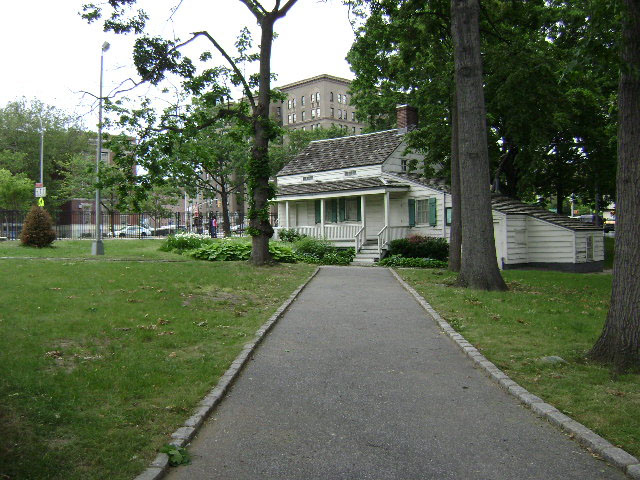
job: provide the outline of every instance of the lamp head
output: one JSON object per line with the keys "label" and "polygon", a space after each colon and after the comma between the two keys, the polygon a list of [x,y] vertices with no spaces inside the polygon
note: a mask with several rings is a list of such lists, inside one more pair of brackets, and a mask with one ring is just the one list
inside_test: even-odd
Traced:
{"label": "lamp head", "polygon": [[102,52],[106,52],[110,47],[110,45],[109,43],[105,41],[102,45]]}

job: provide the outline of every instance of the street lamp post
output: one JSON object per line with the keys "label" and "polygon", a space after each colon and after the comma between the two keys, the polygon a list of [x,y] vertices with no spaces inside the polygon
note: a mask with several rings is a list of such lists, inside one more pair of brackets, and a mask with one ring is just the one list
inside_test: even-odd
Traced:
{"label": "street lamp post", "polygon": [[43,150],[44,136],[44,132],[41,117],[38,117],[40,125],[40,182],[43,186]]}
{"label": "street lamp post", "polygon": [[[108,50],[110,46],[108,42],[104,42],[101,49],[100,70],[99,103],[99,112],[98,135],[96,159],[96,182],[99,182],[99,169],[102,153],[102,113],[103,91],[103,61],[104,53]],[[93,242],[91,254],[94,255],[104,255],[104,247],[102,239],[101,202],[101,195],[100,188],[96,186],[95,201],[95,214],[96,240]]]}

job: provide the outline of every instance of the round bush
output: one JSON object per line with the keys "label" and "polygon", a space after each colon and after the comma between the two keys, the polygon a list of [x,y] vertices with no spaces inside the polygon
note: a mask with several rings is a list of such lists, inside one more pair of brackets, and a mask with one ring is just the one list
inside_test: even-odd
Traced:
{"label": "round bush", "polygon": [[22,245],[41,248],[51,245],[56,238],[56,234],[52,227],[53,223],[49,214],[44,208],[37,206],[33,206],[25,219],[20,237]]}

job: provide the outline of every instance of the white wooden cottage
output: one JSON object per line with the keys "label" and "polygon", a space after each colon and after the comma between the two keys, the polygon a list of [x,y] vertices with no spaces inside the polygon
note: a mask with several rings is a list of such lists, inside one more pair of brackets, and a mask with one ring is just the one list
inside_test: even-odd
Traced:
{"label": "white wooden cottage", "polygon": [[[314,141],[277,174],[278,193],[275,200],[278,206],[279,225],[276,229],[276,238],[281,228],[294,229],[300,233],[330,241],[339,246],[352,246],[356,248],[356,262],[372,262],[383,257],[391,240],[417,234],[448,239],[451,221],[451,197],[444,185],[435,184],[407,173],[409,160],[422,160],[416,155],[404,155],[406,126],[416,114],[403,105],[399,110],[398,129],[334,139]],[[591,226],[506,197],[494,196],[492,200],[497,259],[500,268],[538,267],[571,271],[602,271],[604,250],[602,229]]]}

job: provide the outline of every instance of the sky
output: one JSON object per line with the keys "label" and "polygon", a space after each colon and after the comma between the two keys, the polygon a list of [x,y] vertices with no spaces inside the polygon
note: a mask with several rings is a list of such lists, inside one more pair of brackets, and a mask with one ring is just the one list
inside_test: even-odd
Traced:
{"label": "sky", "polygon": [[[95,98],[99,96],[100,56],[102,43],[108,41],[111,47],[104,55],[104,95],[114,90],[125,80],[135,76],[132,59],[133,36],[102,32],[101,23],[89,24],[78,15],[86,0],[22,0],[2,2],[0,18],[0,107],[21,97],[35,98],[70,113],[82,116],[86,127],[93,128],[98,123]],[[287,16],[276,23],[277,37],[273,46],[272,71],[278,75],[277,86],[324,73],[351,79],[353,75],[345,58],[354,38],[347,9],[340,0],[298,0]],[[187,40],[190,32],[207,30],[229,51],[234,51],[233,44],[242,27],[247,26],[254,32],[255,44],[259,43],[259,31],[253,17],[239,0],[138,0],[138,8],[143,8],[149,15],[148,34]],[[143,85],[126,94],[132,97],[159,97],[158,91]],[[197,41],[189,51],[196,59],[201,51],[211,49],[204,41]],[[266,8],[273,6],[273,0],[263,0]],[[170,9],[179,4],[179,8],[171,18]]]}

